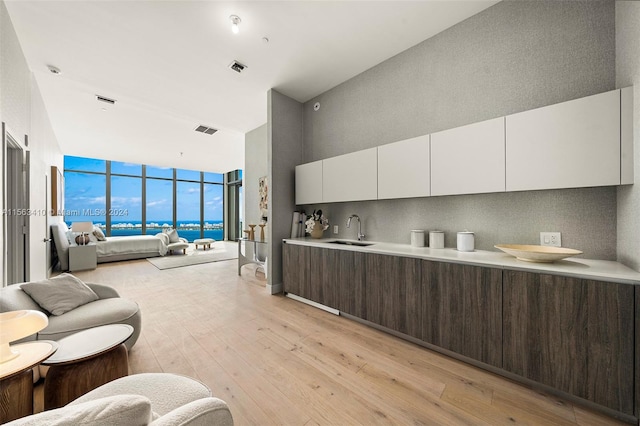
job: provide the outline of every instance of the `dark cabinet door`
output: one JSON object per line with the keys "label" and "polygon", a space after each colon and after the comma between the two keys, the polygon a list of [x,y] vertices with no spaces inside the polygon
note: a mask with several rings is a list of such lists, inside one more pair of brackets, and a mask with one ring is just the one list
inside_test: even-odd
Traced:
{"label": "dark cabinet door", "polygon": [[421,311],[420,307],[421,297],[421,260],[411,258],[372,254],[366,254],[365,260],[366,266],[366,319],[372,322],[419,339],[421,335]]}
{"label": "dark cabinet door", "polygon": [[309,247],[285,243],[283,246],[283,289],[285,293],[291,293],[303,297],[308,297],[310,288],[308,277],[310,273],[308,264],[309,258]]}
{"label": "dark cabinet door", "polygon": [[365,283],[365,254],[359,252],[336,250],[330,250],[334,252],[332,261],[335,266],[330,281],[336,284],[337,309],[348,314],[361,318],[366,318]]}
{"label": "dark cabinet door", "polygon": [[518,271],[504,271],[504,331],[504,369],[514,373],[624,413],[633,414],[633,393],[634,331],[632,327],[634,316],[634,286]]}
{"label": "dark cabinet door", "polygon": [[422,261],[423,304],[423,313],[422,340],[440,347],[497,367],[502,367],[502,271],[497,269],[441,262]]}
{"label": "dark cabinet door", "polygon": [[365,310],[364,295],[364,254],[356,252],[305,246],[284,243],[283,248],[283,281],[284,291],[341,311],[363,318]]}

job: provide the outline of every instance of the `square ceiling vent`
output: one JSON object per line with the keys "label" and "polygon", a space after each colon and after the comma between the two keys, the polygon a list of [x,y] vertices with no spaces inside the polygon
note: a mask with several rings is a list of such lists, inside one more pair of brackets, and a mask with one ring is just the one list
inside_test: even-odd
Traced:
{"label": "square ceiling vent", "polygon": [[217,129],[208,126],[202,125],[198,125],[195,129],[196,132],[204,133],[205,134],[212,135],[218,131]]}
{"label": "square ceiling vent", "polygon": [[238,73],[240,73],[247,68],[247,66],[243,64],[242,64],[236,60],[234,60],[229,66],[229,68]]}

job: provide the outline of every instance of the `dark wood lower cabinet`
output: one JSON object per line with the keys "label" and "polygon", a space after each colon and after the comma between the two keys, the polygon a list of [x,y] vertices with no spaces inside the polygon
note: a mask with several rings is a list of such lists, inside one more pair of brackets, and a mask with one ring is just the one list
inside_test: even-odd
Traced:
{"label": "dark wood lower cabinet", "polygon": [[358,252],[350,251],[332,250],[336,266],[331,278],[337,288],[337,294],[338,298],[337,309],[348,314],[361,318],[366,318],[365,281],[365,254]]}
{"label": "dark wood lower cabinet", "polygon": [[301,293],[308,291],[306,284],[308,273],[309,275],[308,260],[308,247],[285,243],[283,245],[283,289],[285,293],[290,293],[304,297]]}
{"label": "dark wood lower cabinet", "polygon": [[634,379],[635,383],[635,417],[640,419],[640,286],[635,286],[635,355],[635,375]]}
{"label": "dark wood lower cabinet", "polygon": [[503,271],[504,316],[503,325],[503,361],[505,370],[626,414],[634,415],[634,286],[518,271]]}
{"label": "dark wood lower cabinet", "polygon": [[440,347],[497,367],[502,367],[502,270],[475,266],[441,262],[422,261],[422,280],[423,286],[422,303],[423,315],[422,340]]}
{"label": "dark wood lower cabinet", "polygon": [[421,284],[421,260],[411,258],[373,254],[366,254],[366,320],[419,339],[422,335]]}
{"label": "dark wood lower cabinet", "polygon": [[364,286],[364,254],[358,252],[329,249],[289,244],[283,244],[283,281],[284,291],[364,319],[366,313]]}
{"label": "dark wood lower cabinet", "polygon": [[283,244],[283,279],[285,292],[289,292],[453,352],[636,418],[640,415],[640,355],[640,315],[640,286],[605,282],[530,272],[508,270],[353,251]]}

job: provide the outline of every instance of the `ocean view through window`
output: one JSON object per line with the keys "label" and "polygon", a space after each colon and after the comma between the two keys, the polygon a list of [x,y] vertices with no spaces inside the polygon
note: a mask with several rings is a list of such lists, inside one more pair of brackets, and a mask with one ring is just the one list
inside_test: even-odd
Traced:
{"label": "ocean view through window", "polygon": [[66,206],[64,219],[68,226],[77,221],[90,221],[101,227],[107,236],[153,235],[176,227],[180,236],[191,242],[199,238],[212,238],[219,241],[224,239],[224,183],[223,174],[182,169],[167,168],[71,156],[65,156],[65,198]]}

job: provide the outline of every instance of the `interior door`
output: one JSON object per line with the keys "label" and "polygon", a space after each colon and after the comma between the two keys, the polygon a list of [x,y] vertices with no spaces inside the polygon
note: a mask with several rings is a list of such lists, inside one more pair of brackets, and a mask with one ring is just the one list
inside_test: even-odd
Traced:
{"label": "interior door", "polygon": [[28,212],[26,166],[22,148],[6,130],[4,122],[2,127],[3,139],[3,173],[5,184],[5,194],[3,198],[3,229],[5,238],[3,240],[3,258],[6,274],[4,285],[28,281],[28,245],[26,241],[28,236]]}

